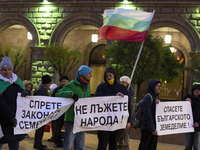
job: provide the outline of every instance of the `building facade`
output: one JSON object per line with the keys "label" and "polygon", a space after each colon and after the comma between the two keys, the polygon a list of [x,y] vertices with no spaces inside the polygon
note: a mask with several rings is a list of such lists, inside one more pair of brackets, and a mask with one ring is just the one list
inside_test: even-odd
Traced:
{"label": "building facade", "polygon": [[[123,3],[123,0],[50,0],[46,1],[40,0],[0,0],[0,44],[3,45],[10,44],[16,47],[22,47],[25,51],[28,62],[27,66],[21,70],[18,74],[22,79],[31,79],[36,86],[41,80],[41,75],[48,74],[53,78],[56,83],[58,82],[58,77],[54,69],[50,66],[48,62],[44,61],[44,54],[45,46],[55,43],[69,47],[72,49],[77,48],[84,53],[85,60],[77,65],[68,75],[70,79],[73,79],[79,66],[83,64],[88,65],[93,69],[93,76],[91,82],[91,87],[92,93],[94,93],[98,84],[103,81],[103,75],[106,65],[106,58],[99,52],[104,50],[107,44],[111,44],[112,42],[108,40],[100,40],[97,42],[91,42],[91,34],[98,34],[98,28],[102,27],[103,21],[102,15],[105,9],[113,9],[117,7],[131,7],[134,9],[152,12],[155,10],[155,14],[150,27],[153,31],[154,35],[158,35],[164,39],[166,34],[170,34],[172,38],[170,43],[177,56],[184,65],[190,66],[191,54],[200,50],[199,33],[200,35],[200,0],[194,0],[129,0],[128,3]],[[165,83],[162,93],[163,98],[176,99],[180,100],[182,96],[190,92],[191,85],[194,79],[190,73],[183,71],[179,80],[172,85]],[[32,36],[32,40],[27,39],[27,33],[30,32]]]}

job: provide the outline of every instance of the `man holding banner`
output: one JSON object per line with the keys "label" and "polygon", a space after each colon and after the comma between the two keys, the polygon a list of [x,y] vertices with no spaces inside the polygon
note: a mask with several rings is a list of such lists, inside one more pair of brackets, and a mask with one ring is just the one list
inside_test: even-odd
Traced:
{"label": "man holding banner", "polygon": [[[73,98],[75,102],[80,98],[90,97],[91,92],[90,91],[90,87],[89,82],[92,76],[91,73],[92,72],[91,68],[85,65],[81,65],[83,66],[80,66],[77,73],[76,78],[67,84],[61,89],[56,93],[56,97],[62,97],[69,98]],[[73,132],[74,116],[74,104],[66,111],[64,119],[65,123],[65,131],[63,145],[63,150],[71,150],[71,149],[74,143],[74,150],[84,150],[85,148],[85,132],[79,132],[74,134]]]}
{"label": "man holding banner", "polygon": [[[48,91],[51,84],[52,79],[51,79],[49,75],[45,75],[43,76],[42,77],[42,81],[35,90],[33,94],[33,95],[48,96],[49,96]],[[34,146],[32,146],[36,149],[43,150],[46,148],[47,148],[47,146],[42,144],[42,140],[45,128],[45,125],[43,126],[38,129],[36,129],[35,133],[34,142]]]}
{"label": "man holding banner", "polygon": [[[52,122],[54,122],[54,137],[52,133],[52,135],[54,142],[55,143],[54,148],[62,147],[63,145],[61,137],[61,131],[64,124],[64,114],[61,116],[56,120]],[[62,88],[69,82],[69,78],[66,76],[62,76],[60,79],[60,86],[54,89],[53,94],[52,92],[52,97],[55,97],[56,92]],[[53,127],[52,130],[53,132]]]}
{"label": "man holding banner", "polygon": [[[104,81],[106,82],[99,84],[95,93],[95,96],[121,96],[128,95],[127,90],[125,86],[117,82],[117,77],[113,68],[107,68],[104,73]],[[123,133],[124,129],[118,129],[120,130],[110,131],[98,131],[98,134],[97,132],[99,143],[98,141],[98,146],[97,150],[106,150],[107,148],[108,142],[109,144],[109,150],[117,150],[117,144],[120,137]],[[126,128],[127,130],[130,126],[130,115],[129,115],[128,122]],[[128,105],[128,109],[129,113],[130,114],[132,108],[131,107],[129,103]]]}
{"label": "man holding banner", "polygon": [[28,93],[25,89],[23,82],[19,78],[16,74],[13,73],[13,66],[10,58],[6,56],[1,62],[0,69],[1,73],[0,74],[0,150],[2,146],[2,144],[7,143],[10,150],[18,150],[19,148],[19,141],[23,140],[25,135],[23,134],[14,135],[14,128],[16,127],[17,123],[16,115],[17,105],[17,100],[18,92],[23,93],[20,95],[25,95],[25,97]]}
{"label": "man holding banner", "polygon": [[191,102],[193,117],[194,122],[193,126],[195,130],[195,132],[193,132],[185,133],[185,150],[192,150],[192,146],[194,150],[196,150],[200,149],[200,118],[200,84],[194,84],[191,91],[191,94],[188,95],[183,98],[184,101],[189,101]]}
{"label": "man holding banner", "polygon": [[156,150],[157,144],[157,140],[158,138],[156,128],[156,121],[155,117],[156,111],[156,101],[159,101],[158,96],[160,92],[161,88],[161,84],[159,80],[155,79],[150,79],[148,83],[148,92],[152,95],[147,94],[143,99],[144,100],[143,109],[143,116],[141,130],[141,141],[138,150]]}

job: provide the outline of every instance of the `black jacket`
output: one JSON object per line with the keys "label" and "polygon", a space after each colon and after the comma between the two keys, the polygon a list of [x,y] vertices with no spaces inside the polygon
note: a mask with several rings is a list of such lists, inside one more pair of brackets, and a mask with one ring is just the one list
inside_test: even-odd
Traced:
{"label": "black jacket", "polygon": [[49,96],[48,91],[48,90],[44,85],[42,82],[38,85],[39,86],[35,88],[37,89],[35,89],[33,95],[47,96]]}
{"label": "black jacket", "polygon": [[132,87],[131,86],[128,90],[129,101],[131,102],[129,102],[131,107],[133,108],[134,95],[134,91]]}
{"label": "black jacket", "polygon": [[24,139],[24,134],[16,135],[14,135],[14,128],[12,128],[12,124],[10,120],[14,118],[15,118],[17,104],[17,100],[18,92],[21,92],[23,89],[18,85],[14,83],[7,87],[7,89],[1,94],[0,99],[0,124],[1,124],[4,136],[0,139],[0,143],[3,144],[3,143],[16,142],[20,141]]}
{"label": "black jacket", "polygon": [[[115,79],[114,85],[109,85],[111,84],[107,83],[105,76],[105,75],[104,73],[104,78],[105,82],[98,85],[97,89],[95,93],[95,96],[116,96],[117,93],[120,92],[124,94],[124,95],[128,95],[127,88],[123,85],[117,82],[116,81],[116,76],[114,73]],[[132,110],[131,104],[128,104],[128,108],[129,114],[131,114],[131,110]],[[128,122],[132,121],[131,120],[131,115],[129,115]]]}
{"label": "black jacket", "polygon": [[[141,130],[145,130],[151,132],[149,133],[154,133],[152,132],[156,131],[156,123],[155,119],[156,107],[156,99],[158,99],[158,95],[155,94],[155,87],[159,82],[160,84],[160,81],[156,79],[151,79],[150,81],[149,79],[148,87],[148,91],[151,95],[147,95],[144,97],[143,116]],[[152,95],[153,100],[154,101],[151,101],[151,97]]]}
{"label": "black jacket", "polygon": [[[54,97],[55,97],[56,92],[62,88],[62,86],[58,86],[60,87],[56,87],[53,92],[51,96]],[[57,120],[64,120],[64,118],[65,112],[64,114],[60,116]]]}
{"label": "black jacket", "polygon": [[55,97],[56,92],[62,88],[61,86],[57,87],[56,87],[53,92],[51,96],[54,97]]}

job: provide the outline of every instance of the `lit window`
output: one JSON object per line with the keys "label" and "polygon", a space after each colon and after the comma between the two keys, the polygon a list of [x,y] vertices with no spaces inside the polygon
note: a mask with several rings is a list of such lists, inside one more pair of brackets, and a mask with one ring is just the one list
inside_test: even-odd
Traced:
{"label": "lit window", "polygon": [[167,44],[171,43],[171,35],[165,35],[165,43],[169,43]]}

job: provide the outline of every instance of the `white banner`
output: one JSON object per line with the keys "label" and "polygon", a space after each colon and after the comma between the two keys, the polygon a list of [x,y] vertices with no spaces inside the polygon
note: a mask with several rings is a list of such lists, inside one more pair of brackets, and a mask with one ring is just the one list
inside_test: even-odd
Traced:
{"label": "white banner", "polygon": [[55,120],[68,110],[68,108],[72,105],[74,101],[70,98],[51,97],[49,96],[33,96],[21,97],[19,93],[17,99],[17,113],[16,111],[17,125],[15,129],[14,127],[14,134],[22,134],[30,132],[39,128],[43,126],[52,120]]}
{"label": "white banner", "polygon": [[75,103],[74,112],[75,110],[75,118],[73,131],[74,133],[82,131],[104,130],[109,131],[113,131],[119,129],[125,128],[129,114],[128,111],[128,98],[127,96],[123,97],[119,96],[106,96],[102,97],[92,97],[88,98],[80,99]]}
{"label": "white banner", "polygon": [[173,134],[190,132],[194,132],[193,123],[193,118],[191,104],[189,101],[179,101],[181,102],[175,101],[177,102],[160,102],[160,103],[156,105],[156,129],[158,133],[158,135],[162,135]]}

